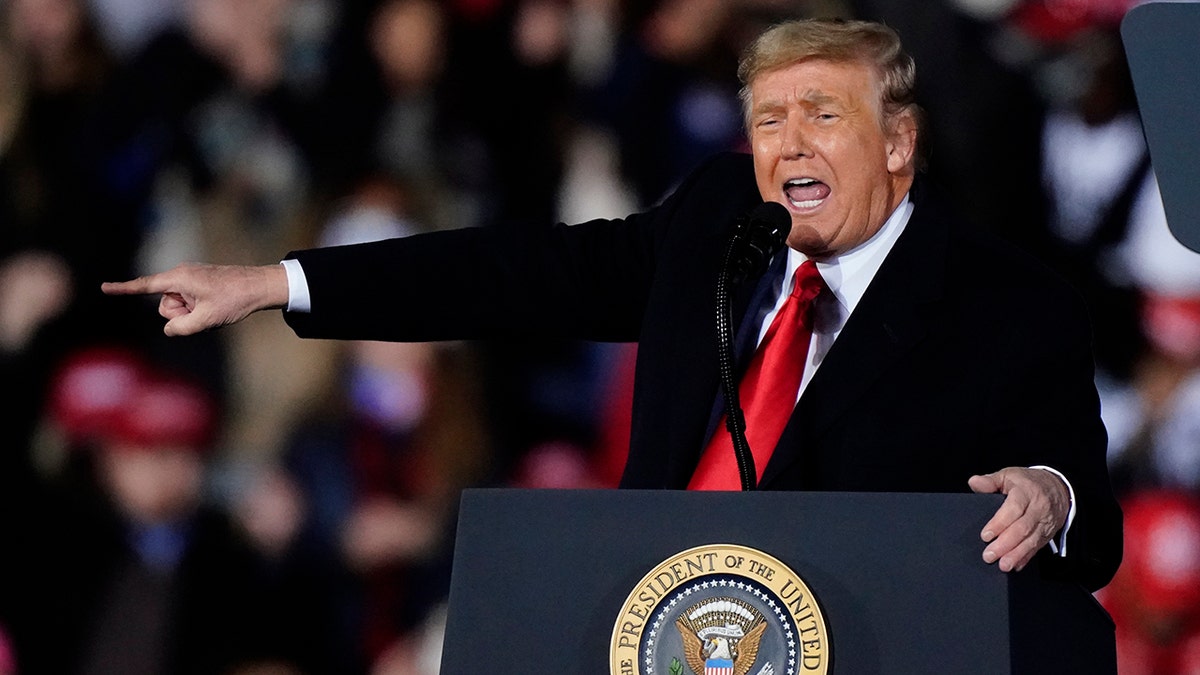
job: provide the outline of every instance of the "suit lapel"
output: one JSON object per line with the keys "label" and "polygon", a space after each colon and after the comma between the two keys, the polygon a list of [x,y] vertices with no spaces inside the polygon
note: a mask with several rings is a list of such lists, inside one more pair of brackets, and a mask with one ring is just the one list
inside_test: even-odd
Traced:
{"label": "suit lapel", "polygon": [[879,270],[801,398],[764,473],[761,483],[765,485],[783,469],[803,456],[805,440],[811,442],[817,439],[888,371],[890,366],[924,338],[933,323],[938,320],[936,301],[942,297],[948,230],[946,220],[924,216],[919,202],[910,222]]}

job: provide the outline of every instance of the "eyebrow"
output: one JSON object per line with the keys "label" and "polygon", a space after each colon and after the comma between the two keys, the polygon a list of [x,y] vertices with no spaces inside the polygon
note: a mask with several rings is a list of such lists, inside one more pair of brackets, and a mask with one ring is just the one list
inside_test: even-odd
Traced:
{"label": "eyebrow", "polygon": [[818,105],[824,105],[837,104],[841,101],[836,97],[817,90],[809,90],[799,99],[803,102]]}
{"label": "eyebrow", "polygon": [[[809,90],[800,96],[799,103],[816,106],[840,105],[840,99],[834,96],[818,90]],[[761,114],[786,107],[786,103],[776,98],[763,101],[753,109],[752,114]]]}

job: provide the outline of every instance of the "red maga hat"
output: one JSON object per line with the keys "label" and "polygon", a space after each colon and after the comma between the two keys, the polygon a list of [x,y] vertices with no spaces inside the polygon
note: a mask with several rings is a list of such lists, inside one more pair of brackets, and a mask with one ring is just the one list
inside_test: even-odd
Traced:
{"label": "red maga hat", "polygon": [[88,348],[69,357],[60,369],[51,389],[51,414],[71,442],[146,448],[169,446],[204,450],[212,443],[216,423],[216,409],[212,397],[197,383],[176,373],[155,368],[131,350],[117,347]]}

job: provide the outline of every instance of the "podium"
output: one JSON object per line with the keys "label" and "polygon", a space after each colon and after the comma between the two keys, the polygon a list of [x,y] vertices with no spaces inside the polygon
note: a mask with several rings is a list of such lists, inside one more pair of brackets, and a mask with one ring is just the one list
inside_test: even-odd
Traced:
{"label": "podium", "polygon": [[[1003,499],[998,495],[949,494],[470,489],[462,496],[441,671],[445,675],[487,673],[608,673],[619,615],[649,572],[682,551],[705,545],[737,545],[770,554],[799,576],[818,605],[825,622],[827,671],[838,675],[960,673],[979,675],[1019,673],[1116,673],[1114,627],[1106,612],[1083,587],[1043,578],[1033,564],[1022,572],[1006,574],[982,562],[981,530]],[[775,675],[790,671],[776,663]],[[790,672],[811,672],[796,664]],[[675,672],[691,674],[687,664]]]}

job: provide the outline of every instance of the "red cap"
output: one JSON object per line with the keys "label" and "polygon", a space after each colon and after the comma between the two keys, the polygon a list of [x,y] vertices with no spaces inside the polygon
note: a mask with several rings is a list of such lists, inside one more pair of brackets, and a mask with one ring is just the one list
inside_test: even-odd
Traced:
{"label": "red cap", "polygon": [[50,414],[72,443],[119,443],[141,446],[181,446],[203,450],[212,441],[216,419],[214,402],[201,386],[176,374],[154,369],[133,351],[118,347],[96,347],[82,350],[68,357],[58,371],[51,388]]}
{"label": "red cap", "polygon": [[210,444],[214,430],[215,414],[213,402],[200,386],[180,377],[158,373],[144,378],[123,407],[116,411],[111,440],[139,446],[180,446],[201,450]]}
{"label": "red cap", "polygon": [[119,347],[96,347],[82,350],[71,355],[62,363],[51,385],[49,407],[53,419],[73,443],[82,443],[107,438],[111,434],[117,412],[127,406],[145,376],[146,364],[133,352]]}

